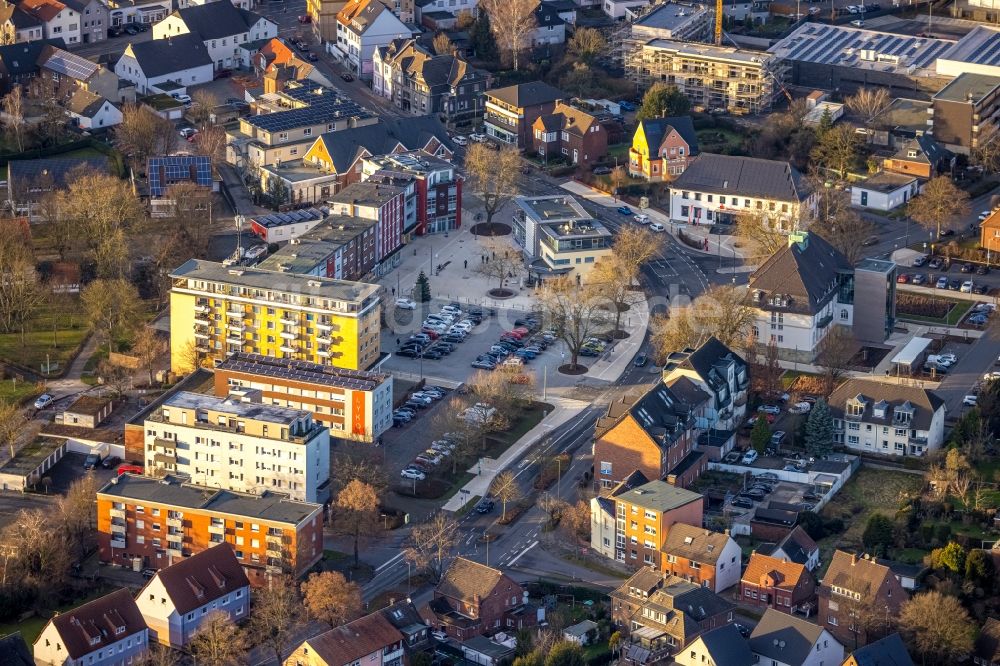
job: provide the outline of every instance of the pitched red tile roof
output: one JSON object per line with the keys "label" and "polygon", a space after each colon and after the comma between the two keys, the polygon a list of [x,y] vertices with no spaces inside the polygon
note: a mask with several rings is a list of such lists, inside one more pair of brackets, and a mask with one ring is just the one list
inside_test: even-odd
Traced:
{"label": "pitched red tile roof", "polygon": [[365,656],[381,650],[385,647],[403,640],[403,636],[379,611],[363,617],[319,635],[306,641],[311,650],[329,666],[343,666],[354,662]]}
{"label": "pitched red tile roof", "polygon": [[23,0],[19,6],[21,10],[46,22],[50,21],[56,17],[66,6],[56,0]]}
{"label": "pitched red tile roof", "polygon": [[249,581],[230,544],[223,543],[189,557],[161,570],[156,574],[179,613],[183,614],[200,607],[235,590],[249,585]]}
{"label": "pitched red tile roof", "polygon": [[126,589],[121,589],[82,605],[70,611],[55,616],[50,621],[55,627],[70,657],[75,660],[116,642],[125,637],[147,629],[147,625],[130,592]]}
{"label": "pitched red tile roof", "polygon": [[875,593],[887,578],[893,575],[890,569],[886,566],[878,563],[872,558],[859,557],[843,551],[836,550],[822,582],[824,588],[839,587],[861,595],[864,600],[871,593]]}
{"label": "pitched red tile roof", "polygon": [[469,603],[475,603],[476,597],[485,598],[491,594],[500,580],[502,575],[501,571],[458,556],[447,570],[438,585],[436,590],[439,594]]}
{"label": "pitched red tile roof", "polygon": [[755,585],[771,586],[770,581],[773,581],[773,586],[782,589],[793,590],[804,575],[808,575],[807,571],[803,565],[757,553],[753,553],[740,581]]}

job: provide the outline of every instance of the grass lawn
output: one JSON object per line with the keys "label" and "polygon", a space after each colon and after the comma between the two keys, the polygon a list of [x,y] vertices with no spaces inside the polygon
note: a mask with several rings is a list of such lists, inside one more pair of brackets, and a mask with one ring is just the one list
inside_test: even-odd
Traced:
{"label": "grass lawn", "polygon": [[19,332],[0,333],[0,358],[28,367],[37,372],[45,362],[47,354],[54,365],[58,363],[61,370],[69,363],[70,356],[83,342],[89,330],[78,298],[74,298],[58,305],[47,304],[40,309],[36,317],[28,326],[23,346]]}
{"label": "grass lawn", "polygon": [[16,381],[8,379],[0,381],[0,402],[16,402],[20,403],[23,400],[27,400],[41,393],[42,391],[42,386],[31,382],[21,381]]}
{"label": "grass lawn", "polygon": [[707,152],[722,153],[729,151],[738,151],[742,148],[744,137],[737,133],[729,130],[718,128],[706,128],[706,129],[695,131],[698,137],[700,149]]}
{"label": "grass lawn", "polygon": [[613,162],[615,157],[619,157],[619,163],[623,165],[628,162],[629,149],[632,147],[630,143],[626,142],[608,147],[608,161]]}
{"label": "grass lawn", "polygon": [[83,158],[104,156],[104,153],[91,147],[86,147],[60,154],[56,157],[63,158]]}
{"label": "grass lawn", "polygon": [[513,444],[539,423],[543,419],[546,412],[551,410],[552,406],[546,403],[533,402],[529,407],[522,409],[519,416],[509,429],[503,432],[495,433],[488,436],[486,442],[486,448],[483,455],[493,458],[497,458]]}
{"label": "grass lawn", "polygon": [[832,551],[838,548],[859,551],[863,550],[861,538],[870,516],[877,513],[892,517],[903,500],[919,495],[923,482],[922,476],[900,472],[873,469],[862,466],[821,513],[826,518],[842,518],[846,527],[845,532],[824,538],[819,542],[822,561],[829,562]]}
{"label": "grass lawn", "polygon": [[900,320],[928,323],[953,326],[958,324],[973,305],[973,301],[958,300],[942,298],[936,298],[933,300],[946,301],[954,304],[945,317],[936,317],[916,315],[899,312],[896,314]]}

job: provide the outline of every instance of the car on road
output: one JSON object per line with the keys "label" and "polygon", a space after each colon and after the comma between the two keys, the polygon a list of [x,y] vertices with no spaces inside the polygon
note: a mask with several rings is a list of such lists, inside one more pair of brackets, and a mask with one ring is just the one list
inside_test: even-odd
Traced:
{"label": "car on road", "polygon": [[985,210],[980,213],[978,217],[978,221],[982,222],[983,221],[990,216],[991,212],[991,210]]}
{"label": "car on road", "polygon": [[870,247],[878,244],[880,240],[877,235],[869,235],[863,242],[863,246]]}
{"label": "car on road", "polygon": [[466,146],[468,142],[465,136],[458,135],[452,136],[452,141],[457,145],[462,146]]}
{"label": "car on road", "polygon": [[963,399],[962,404],[966,406],[976,406],[977,402],[978,396],[974,395],[965,395]]}
{"label": "car on road", "polygon": [[649,224],[649,219],[648,215],[642,214],[638,214],[633,217],[633,221],[639,224]]}
{"label": "car on road", "polygon": [[852,20],[850,23],[851,25],[859,28],[863,28],[864,26],[864,20],[860,19],[858,20]]}
{"label": "car on road", "polygon": [[960,273],[972,273],[974,269],[972,263],[965,262],[960,265]]}
{"label": "car on road", "polygon": [[961,293],[972,293],[974,287],[974,283],[972,280],[968,280],[963,282],[960,289]]}
{"label": "car on road", "polygon": [[355,78],[349,73],[344,72],[340,76],[340,77],[343,81],[348,82],[352,82]]}
{"label": "car on road", "polygon": [[631,209],[627,206],[624,205],[617,208],[617,212],[623,215],[627,216],[631,216],[633,213]]}
{"label": "car on road", "polygon": [[34,408],[38,410],[44,409],[53,403],[54,399],[53,395],[47,394],[43,394],[36,399],[34,403]]}
{"label": "car on road", "polygon": [[665,232],[665,225],[658,223],[653,223],[649,225],[649,229],[654,232]]}
{"label": "car on road", "polygon": [[648,362],[648,356],[644,354],[640,354],[635,357],[633,363],[635,367],[644,367]]}
{"label": "car on road", "polygon": [[406,479],[417,480],[421,481],[426,479],[426,475],[421,471],[414,468],[405,468],[400,472],[400,476]]}
{"label": "car on road", "polygon": [[928,267],[933,270],[936,270],[941,268],[943,264],[943,260],[939,257],[932,257],[929,262]]}
{"label": "car on road", "polygon": [[402,297],[395,300],[395,306],[400,309],[413,310],[417,307],[415,301],[409,298]]}
{"label": "car on road", "polygon": [[985,265],[978,265],[975,270],[975,275],[985,275],[989,273],[989,267]]}
{"label": "car on road", "polygon": [[948,286],[948,278],[943,276],[937,279],[935,286],[938,289],[946,289]]}
{"label": "car on road", "polygon": [[598,166],[593,169],[592,172],[595,175],[607,175],[611,173],[612,169],[606,166]]}
{"label": "car on road", "polygon": [[310,53],[307,55],[307,59],[311,62],[315,62],[319,60],[319,57],[314,53]]}
{"label": "car on road", "polygon": [[945,229],[940,232],[939,237],[939,238],[943,238],[950,237],[955,235],[955,231],[952,229]]}
{"label": "car on road", "polygon": [[770,446],[775,448],[779,447],[784,440],[786,435],[785,431],[779,430],[771,434]]}
{"label": "car on road", "polygon": [[477,513],[484,514],[491,513],[494,509],[495,504],[492,499],[483,499],[476,505],[475,509]]}

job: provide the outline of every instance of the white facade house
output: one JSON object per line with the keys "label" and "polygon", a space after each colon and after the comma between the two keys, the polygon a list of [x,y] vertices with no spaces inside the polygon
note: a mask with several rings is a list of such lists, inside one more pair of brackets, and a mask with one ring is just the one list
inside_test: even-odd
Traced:
{"label": "white facade house", "polygon": [[115,65],[115,72],[120,79],[130,81],[136,85],[137,92],[141,94],[153,94],[162,92],[156,85],[168,82],[186,87],[211,82],[213,78],[213,63],[206,48],[198,37],[191,35],[182,35],[169,39],[155,40],[128,45],[122,56]]}
{"label": "white facade house", "polygon": [[802,618],[769,607],[747,641],[757,664],[771,666],[828,666],[842,664],[844,659],[844,647],[825,629]]}
{"label": "white facade house", "polygon": [[886,172],[881,172],[851,186],[851,204],[858,207],[887,212],[907,204],[913,197],[920,193],[921,189],[920,181],[916,177]]}
{"label": "white facade house", "polygon": [[203,42],[214,65],[215,71],[250,66],[247,50],[239,48],[249,42],[272,39],[278,36],[277,24],[255,13],[236,7],[232,3],[219,1],[201,5],[194,5],[176,11],[153,27],[153,39],[159,40],[186,34],[197,35]]}
{"label": "white facade house", "polygon": [[921,456],[940,448],[944,440],[945,403],[935,392],[924,388],[859,379],[851,379],[840,386],[831,394],[829,404],[835,427],[834,441],[853,450],[892,456]]}
{"label": "white facade house", "polygon": [[595,497],[590,500],[591,513],[591,548],[599,554],[611,559],[616,559],[616,528],[615,503],[614,499],[605,497]]}
{"label": "white facade house", "polygon": [[43,29],[43,35],[45,39],[61,38],[70,46],[82,43],[81,15],[77,10],[62,3],[57,0],[28,0],[19,4],[23,11],[41,21]]}
{"label": "white facade house", "polygon": [[33,646],[34,663],[43,666],[117,666],[139,662],[148,650],[149,630],[129,590],[122,588],[71,610],[58,614],[47,622]]}
{"label": "white facade house", "polygon": [[95,130],[112,127],[122,122],[123,116],[121,110],[104,97],[82,89],[76,91],[67,103],[66,107],[68,115],[74,120],[78,127],[89,130]]}
{"label": "white facade house", "polygon": [[735,623],[730,623],[703,633],[677,653],[674,657],[674,662],[680,666],[749,666],[755,661],[746,640],[740,633]]}
{"label": "white facade house", "polygon": [[341,58],[356,74],[368,80],[373,77],[373,58],[376,49],[387,45],[395,39],[412,37],[412,31],[379,0],[352,0],[337,14],[337,40],[332,46],[334,54]]}
{"label": "white facade house", "polygon": [[557,9],[543,2],[538,5],[534,13],[535,27],[524,40],[534,47],[564,43],[566,38],[566,22],[561,16]]}
{"label": "white facade house", "polygon": [[625,19],[628,12],[636,8],[648,6],[650,4],[649,0],[603,0],[601,6],[605,14],[614,20]]}
{"label": "white facade house", "polygon": [[136,596],[136,604],[149,629],[149,638],[162,646],[183,649],[200,627],[206,616],[213,611],[225,612],[235,624],[249,616],[250,606],[250,586],[249,581],[231,545],[226,542],[192,555],[158,571]]}
{"label": "white facade house", "polygon": [[[714,532],[698,526],[676,523],[670,529],[661,549],[667,562],[662,565],[665,572],[685,578],[697,584],[698,580],[692,580],[688,572],[693,568],[713,570],[715,574],[711,581],[704,579],[703,584],[718,595],[740,583],[741,574],[742,549],[728,533]],[[678,564],[678,570],[674,570],[674,564]]]}
{"label": "white facade house", "polygon": [[746,361],[713,336],[697,349],[687,349],[674,352],[668,356],[663,369],[663,380],[669,387],[686,378],[711,397],[696,421],[696,427],[701,430],[733,430],[741,424],[746,411],[747,393],[749,386],[749,375]]}
{"label": "white facade house", "polygon": [[161,469],[168,473],[185,475],[199,485],[259,494],[263,490],[285,493],[293,500],[316,502],[329,481],[329,429],[314,421],[310,412],[180,391],[145,420],[145,465],[147,469]]}
{"label": "white facade house", "polygon": [[731,224],[741,215],[759,215],[766,219],[772,227],[783,232],[789,232],[799,227],[800,220],[810,220],[815,216],[816,195],[806,187],[798,170],[787,162],[747,157],[700,153],[670,185],[669,217],[673,224]]}

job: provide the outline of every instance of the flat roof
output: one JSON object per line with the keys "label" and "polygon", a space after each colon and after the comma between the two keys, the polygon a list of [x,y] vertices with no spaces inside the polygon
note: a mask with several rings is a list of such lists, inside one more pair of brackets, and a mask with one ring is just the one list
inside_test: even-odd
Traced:
{"label": "flat roof", "polygon": [[534,220],[538,222],[557,222],[571,220],[591,220],[592,218],[572,196],[566,195],[552,195],[539,197],[519,196],[514,199],[515,204]]}
{"label": "flat roof", "polygon": [[707,11],[705,5],[683,4],[672,2],[661,4],[633,23],[635,25],[650,28],[672,30],[682,26]]}
{"label": "flat roof", "polygon": [[917,180],[916,177],[889,172],[881,172],[865,179],[858,184],[860,188],[884,193],[888,193],[909,185]]}
{"label": "flat roof", "polygon": [[366,158],[366,160],[378,165],[387,170],[399,170],[409,173],[426,173],[433,170],[446,169],[451,169],[455,166],[446,160],[417,151],[391,154]]}
{"label": "flat roof", "polygon": [[195,485],[179,477],[171,476],[156,478],[132,474],[123,474],[113,479],[97,492],[101,495],[136,501],[148,502],[189,509],[197,509],[266,521],[297,525],[323,507],[319,504],[293,500],[282,494],[268,492],[258,495]]}
{"label": "flat roof", "polygon": [[553,222],[542,223],[538,225],[539,232],[560,240],[567,240],[600,237],[611,237],[611,232],[599,221],[590,219],[585,221]]}
{"label": "flat roof", "polygon": [[329,199],[330,203],[347,203],[368,206],[381,206],[400,194],[404,189],[388,184],[370,181],[361,181],[348,186]]}
{"label": "flat roof", "polygon": [[313,270],[319,264],[325,261],[340,248],[341,244],[313,240],[303,243],[287,244],[269,256],[258,265],[263,269],[296,274],[307,273]]}
{"label": "flat roof", "polygon": [[268,173],[292,182],[301,182],[315,179],[326,178],[334,178],[329,171],[323,171],[319,165],[300,160],[285,161],[280,164],[265,165],[261,165],[260,168]]}
{"label": "flat roof", "polygon": [[645,47],[674,51],[686,56],[728,61],[738,61],[746,64],[757,63],[762,65],[773,59],[773,55],[763,51],[753,51],[721,46],[663,39],[654,39],[645,43]]}
{"label": "flat roof", "polygon": [[954,46],[955,42],[948,40],[910,36],[904,36],[848,26],[838,26],[816,23],[806,23],[772,46],[768,51],[779,58],[793,61],[899,73],[918,76],[936,75],[933,71],[937,58]]}
{"label": "flat roof", "polygon": [[33,440],[21,448],[14,457],[0,466],[0,474],[11,474],[21,476],[27,476],[33,472],[53,453],[67,443],[65,439],[57,439],[39,438]]}
{"label": "flat roof", "polygon": [[298,223],[312,221],[320,221],[326,218],[327,211],[323,209],[311,208],[291,211],[274,213],[251,217],[249,221],[265,228],[273,228]]}
{"label": "flat roof", "polygon": [[296,360],[280,359],[249,353],[236,353],[228,357],[217,366],[217,371],[254,375],[264,377],[356,390],[371,391],[391,378],[390,374],[347,369]]}
{"label": "flat roof", "polygon": [[932,99],[952,102],[969,103],[977,103],[994,91],[1000,86],[1000,77],[965,72],[961,74],[934,95]]}
{"label": "flat roof", "polygon": [[202,280],[236,285],[259,290],[295,293],[350,302],[362,302],[372,297],[377,297],[379,286],[371,284],[264,270],[253,267],[226,267],[221,263],[195,259],[190,259],[171,273],[170,277],[176,279]]}
{"label": "flat roof", "polygon": [[188,392],[177,392],[162,403],[163,408],[175,407],[181,409],[201,409],[228,414],[245,419],[290,424],[299,419],[310,416],[311,412],[272,405],[242,402],[207,394]]}
{"label": "flat roof", "polygon": [[931,341],[929,338],[919,337],[914,337],[895,355],[891,361],[892,363],[908,365],[912,364],[921,353],[927,348]]}
{"label": "flat roof", "polygon": [[885,260],[870,258],[864,258],[855,268],[855,270],[861,270],[886,274],[890,273],[896,266],[895,262]]}
{"label": "flat roof", "polygon": [[890,104],[883,117],[892,127],[911,131],[915,133],[920,132],[927,132],[928,110],[933,104],[928,101],[923,101],[904,98],[896,98]]}
{"label": "flat roof", "polygon": [[615,497],[616,500],[628,502],[644,508],[648,508],[664,512],[680,507],[703,498],[702,495],[670,484],[664,481],[656,480],[620,494]]}
{"label": "flat roof", "polygon": [[987,66],[1000,66],[1000,30],[982,25],[978,25],[956,43],[945,53],[940,56],[942,60],[954,61]]}
{"label": "flat roof", "polygon": [[262,105],[272,105],[269,112],[243,118],[251,125],[268,132],[284,131],[295,128],[326,123],[347,118],[366,119],[373,117],[371,113],[338,90],[306,81],[287,86],[280,92],[262,95],[257,101]]}

